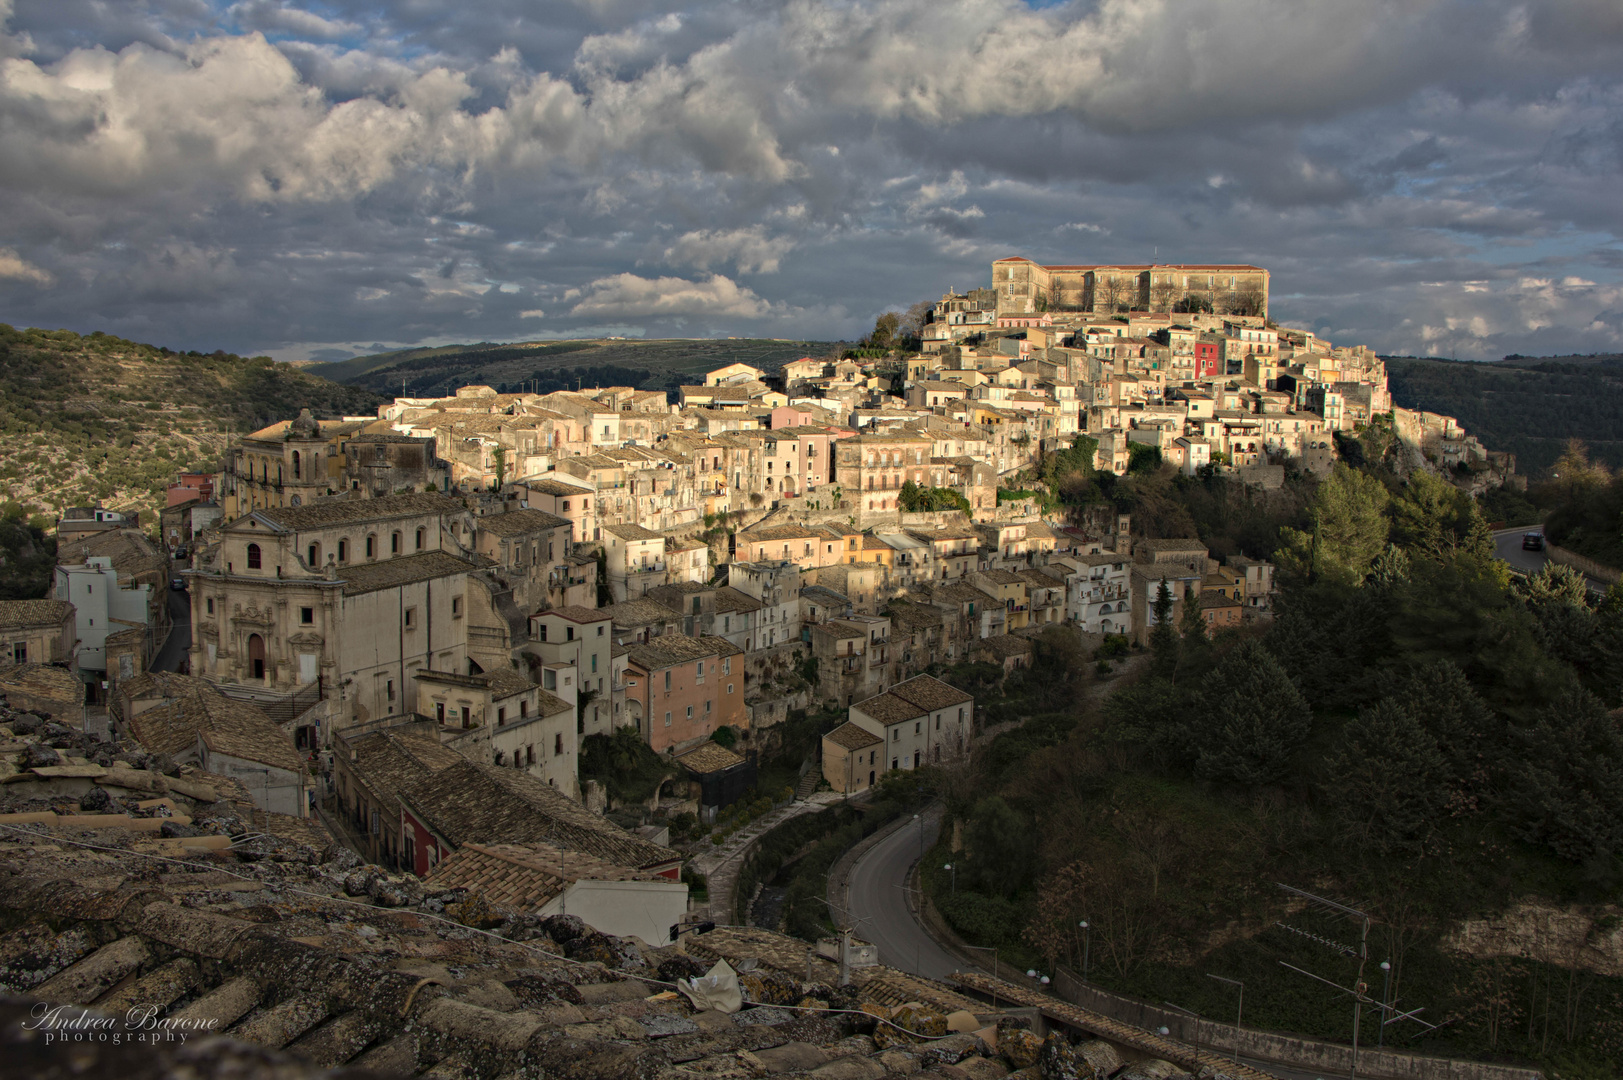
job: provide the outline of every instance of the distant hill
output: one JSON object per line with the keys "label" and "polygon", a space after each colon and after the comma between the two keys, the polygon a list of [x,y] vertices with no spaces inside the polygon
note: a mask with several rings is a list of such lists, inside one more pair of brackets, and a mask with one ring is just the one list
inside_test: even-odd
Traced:
{"label": "distant hill", "polygon": [[507,393],[531,388],[543,393],[583,385],[630,385],[645,389],[671,389],[692,382],[706,371],[739,361],[772,373],[785,362],[807,355],[826,356],[837,343],[764,339],[671,339],[649,340],[594,339],[590,340],[453,345],[376,354],[305,368],[325,378],[365,388],[386,396],[444,396],[467,384],[485,384]]}
{"label": "distant hill", "polygon": [[1451,415],[1490,449],[1515,453],[1519,473],[1533,477],[1552,465],[1569,439],[1583,439],[1593,458],[1623,468],[1623,357],[1513,357],[1499,363],[1478,363],[1414,357],[1385,357],[1394,404]]}
{"label": "distant hill", "polygon": [[163,505],[165,487],[176,471],[215,471],[221,453],[232,437],[310,408],[318,418],[375,413],[381,398],[365,389],[342,385],[264,357],[246,358],[226,353],[179,353],[98,333],[84,336],[69,331],[19,330],[0,323],[0,501],[6,508],[55,517],[63,507],[101,502],[112,508],[137,508],[150,515]]}

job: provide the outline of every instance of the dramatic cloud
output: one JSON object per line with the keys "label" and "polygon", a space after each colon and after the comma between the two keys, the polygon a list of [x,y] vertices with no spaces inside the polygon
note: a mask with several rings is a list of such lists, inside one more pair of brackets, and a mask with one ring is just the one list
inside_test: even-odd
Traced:
{"label": "dramatic cloud", "polygon": [[1252,261],[1272,269],[1277,317],[1388,351],[1477,355],[1618,348],[1623,219],[1623,14],[1607,0],[1083,0],[1037,7],[1015,0],[578,1],[538,10],[531,0],[131,0],[0,0],[0,319],[295,357],[375,341],[492,340],[590,331],[854,336],[883,309],[986,281],[990,259],[1015,252],[1053,261]]}

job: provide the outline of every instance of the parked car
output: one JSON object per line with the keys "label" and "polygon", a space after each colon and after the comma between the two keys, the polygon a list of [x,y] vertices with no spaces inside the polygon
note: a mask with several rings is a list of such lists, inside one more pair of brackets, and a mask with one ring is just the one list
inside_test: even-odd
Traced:
{"label": "parked car", "polygon": [[1528,550],[1543,550],[1545,545],[1545,537],[1540,533],[1534,532],[1524,533],[1522,544],[1523,549]]}
{"label": "parked car", "polygon": [[184,591],[186,587],[185,579],[180,577],[171,578],[170,588],[175,591]]}

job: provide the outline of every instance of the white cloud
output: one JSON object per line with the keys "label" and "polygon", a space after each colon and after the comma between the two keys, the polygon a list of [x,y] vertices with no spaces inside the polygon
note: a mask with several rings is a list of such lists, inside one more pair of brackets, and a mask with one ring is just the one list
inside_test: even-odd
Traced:
{"label": "white cloud", "polygon": [[55,280],[52,274],[30,263],[11,248],[0,248],[0,279],[9,279],[27,281],[42,286],[51,286]]}
{"label": "white cloud", "polygon": [[639,317],[693,315],[759,318],[771,314],[772,306],[748,289],[723,276],[714,274],[699,282],[675,277],[645,278],[629,272],[593,280],[571,311],[574,316],[612,316],[630,318]]}
{"label": "white cloud", "polygon": [[663,251],[663,261],[671,265],[688,266],[703,270],[732,262],[740,273],[777,273],[782,257],[795,247],[795,239],[785,236],[769,237],[761,225],[728,230],[701,230],[685,233]]}
{"label": "white cloud", "polygon": [[520,312],[520,319],[541,319],[546,317],[546,312],[541,309],[527,309]]}
{"label": "white cloud", "polygon": [[322,40],[339,38],[360,33],[363,28],[357,23],[325,18],[308,11],[288,6],[276,0],[244,0],[228,8],[226,15],[245,28],[268,31],[282,31],[308,39]]}

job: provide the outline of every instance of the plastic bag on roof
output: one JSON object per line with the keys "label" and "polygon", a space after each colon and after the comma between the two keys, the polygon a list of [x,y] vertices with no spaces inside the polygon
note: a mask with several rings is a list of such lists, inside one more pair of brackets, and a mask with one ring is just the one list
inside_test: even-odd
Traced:
{"label": "plastic bag on roof", "polygon": [[719,960],[705,975],[677,982],[678,987],[698,1011],[712,1009],[727,1014],[739,1012],[743,1003],[736,973],[724,960]]}

